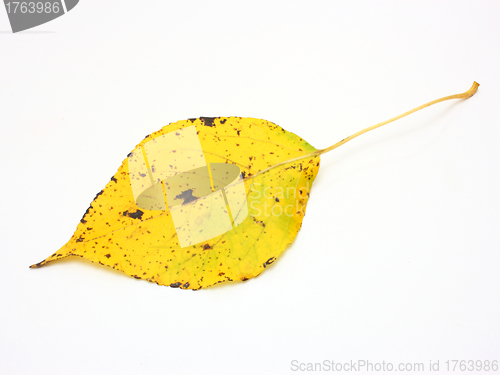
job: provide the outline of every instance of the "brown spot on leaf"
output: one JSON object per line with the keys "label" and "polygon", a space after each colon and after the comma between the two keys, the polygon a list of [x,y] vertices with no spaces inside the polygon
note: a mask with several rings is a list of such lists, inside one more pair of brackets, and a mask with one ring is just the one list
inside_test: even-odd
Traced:
{"label": "brown spot on leaf", "polygon": [[144,212],[140,210],[135,211],[137,212],[129,213],[127,209],[127,211],[123,212],[123,216],[127,216],[136,219],[142,219],[142,214],[143,216]]}
{"label": "brown spot on leaf", "polygon": [[91,204],[88,209],[87,207],[87,209],[83,216],[81,220],[82,225],[83,224],[88,223],[86,222],[88,221],[84,220],[85,216],[89,213],[90,209],[93,209],[93,207]]}
{"label": "brown spot on leaf", "polygon": [[200,117],[200,119],[203,123],[204,126],[213,127],[215,127],[214,120],[216,119],[212,117]]}
{"label": "brown spot on leaf", "polygon": [[184,205],[191,202],[199,198],[194,196],[193,195],[193,189],[189,189],[184,191],[183,192],[175,197],[175,199],[182,199],[184,200],[182,204],[183,205]]}
{"label": "brown spot on leaf", "polygon": [[200,117],[200,119],[203,123],[203,125],[213,127],[216,125],[214,123],[215,117]]}
{"label": "brown spot on leaf", "polygon": [[274,257],[269,258],[264,264],[263,262],[263,267],[266,268],[268,264],[269,265],[271,264],[277,259]]}

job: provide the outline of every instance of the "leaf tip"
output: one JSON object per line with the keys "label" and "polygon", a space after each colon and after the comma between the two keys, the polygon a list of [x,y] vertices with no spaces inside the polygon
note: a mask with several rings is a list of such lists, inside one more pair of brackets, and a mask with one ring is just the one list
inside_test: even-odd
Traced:
{"label": "leaf tip", "polygon": [[60,251],[64,249],[64,246],[63,248],[49,257],[45,259],[38,263],[32,265],[28,268],[39,268],[47,264],[60,259],[65,258],[74,254],[71,254],[71,252]]}

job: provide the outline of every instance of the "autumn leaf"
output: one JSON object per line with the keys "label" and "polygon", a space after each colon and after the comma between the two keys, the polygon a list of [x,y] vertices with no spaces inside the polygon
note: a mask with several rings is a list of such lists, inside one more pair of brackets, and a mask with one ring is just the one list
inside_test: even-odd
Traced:
{"label": "autumn leaf", "polygon": [[336,148],[360,135],[433,104],[446,100],[468,98],[477,91],[478,85],[476,81],[469,91],[430,102],[382,123],[371,126],[325,149],[318,150],[301,138],[268,121],[251,118],[227,117],[190,119],[171,124],[148,136],[129,154],[105,188],[99,192],[81,219],[73,236],[64,246],[44,261],[31,266],[36,268],[65,257],[76,256],[122,271],[135,278],[184,289],[198,289],[224,282],[246,280],[256,276],[273,263],[295,238],[301,226],[313,182],[319,170],[320,155]]}

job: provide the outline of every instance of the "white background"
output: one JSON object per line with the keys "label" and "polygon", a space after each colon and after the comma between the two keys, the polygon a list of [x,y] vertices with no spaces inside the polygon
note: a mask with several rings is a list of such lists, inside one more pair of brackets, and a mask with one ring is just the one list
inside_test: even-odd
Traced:
{"label": "white background", "polygon": [[[405,363],[439,361],[443,372],[446,359],[500,360],[500,197],[500,2],[494,1],[132,1],[108,2],[83,0],[69,14],[23,33],[11,34],[6,12],[0,7],[0,77],[1,175],[0,194],[0,374],[293,374],[291,362],[354,361]],[[27,267],[44,259],[66,243],[95,194],[104,187],[128,153],[143,137],[171,122],[199,116],[237,116],[263,118],[301,136],[317,148],[324,148],[363,128],[440,97],[466,91],[476,79],[481,85],[477,94],[467,101],[444,102],[367,134],[323,156],[300,233],[284,254],[258,278],[195,292],[158,286],[79,259],[69,259],[35,270]]]}

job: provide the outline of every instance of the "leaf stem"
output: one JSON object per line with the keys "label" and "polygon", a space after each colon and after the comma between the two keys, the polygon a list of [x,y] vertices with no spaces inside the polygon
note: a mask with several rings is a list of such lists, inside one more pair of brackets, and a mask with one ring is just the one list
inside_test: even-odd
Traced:
{"label": "leaf stem", "polygon": [[448,96],[438,99],[432,101],[415,108],[402,114],[377,124],[368,127],[362,130],[357,132],[350,136],[327,148],[318,150],[317,153],[320,155],[330,151],[334,149],[363,134],[387,124],[409,115],[420,110],[435,104],[445,101],[453,99],[467,99],[474,95],[479,87],[478,83],[474,81],[472,87],[467,91],[463,93]]}
{"label": "leaf stem", "polygon": [[315,157],[330,151],[363,134],[413,113],[430,106],[447,100],[456,99],[467,99],[475,94],[480,84],[474,81],[472,87],[466,92],[449,96],[434,100],[383,122],[368,127],[356,133],[325,149],[319,149],[311,153],[298,157],[278,163],[243,179],[243,181],[255,178],[255,177],[265,173],[279,166],[298,161],[306,158]]}

